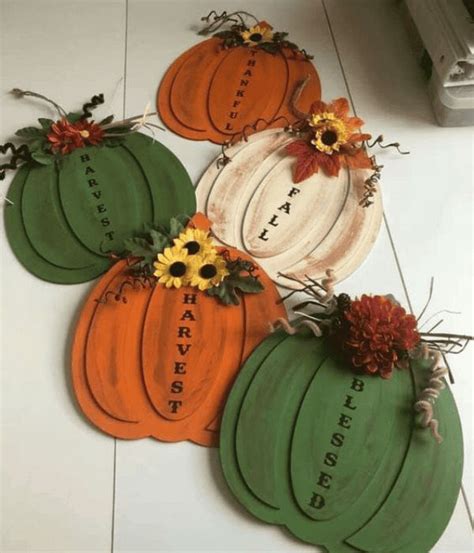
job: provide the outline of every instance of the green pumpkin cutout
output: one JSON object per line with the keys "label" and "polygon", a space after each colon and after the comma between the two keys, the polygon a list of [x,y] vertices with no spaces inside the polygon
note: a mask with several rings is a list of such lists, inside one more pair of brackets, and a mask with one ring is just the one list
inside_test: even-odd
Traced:
{"label": "green pumpkin cutout", "polygon": [[460,490],[463,461],[462,433],[455,402],[449,389],[442,390],[433,407],[443,440],[440,444],[427,429],[421,426],[413,407],[432,375],[433,358],[411,358],[409,367],[402,370],[395,369],[389,381],[374,375],[355,374],[345,357],[336,352],[327,337],[316,337],[306,328],[299,333],[290,336],[279,330],[260,344],[241,369],[226,404],[221,428],[220,449],[222,468],[229,487],[240,503],[255,516],[265,522],[284,526],[303,541],[324,547],[331,553],[367,552],[388,553],[427,553],[441,536],[450,519]]}
{"label": "green pumpkin cutout", "polygon": [[[142,231],[145,224],[162,225],[177,213],[192,215],[195,211],[195,198],[193,186],[185,169],[175,155],[160,143],[134,130],[137,117],[114,124],[107,117],[103,126],[105,130],[100,144],[84,143],[64,153],[51,151],[51,144],[47,137],[52,120],[39,120],[44,127],[42,138],[31,141],[39,150],[30,149],[24,157],[14,157],[18,149],[12,149],[14,166],[23,161],[9,188],[5,208],[5,223],[8,240],[18,260],[34,275],[50,282],[70,284],[91,280],[106,271],[110,266],[109,252],[122,253],[123,240]],[[62,115],[62,121],[67,120],[72,126],[86,119],[78,114]],[[41,130],[31,127],[18,134],[32,139]],[[61,140],[71,140],[63,133]],[[85,124],[94,126],[92,121]]]}

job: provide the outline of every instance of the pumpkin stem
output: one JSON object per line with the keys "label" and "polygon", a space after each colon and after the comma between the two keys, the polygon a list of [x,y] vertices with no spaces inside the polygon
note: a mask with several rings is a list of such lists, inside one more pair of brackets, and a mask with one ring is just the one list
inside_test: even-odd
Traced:
{"label": "pumpkin stem", "polygon": [[307,85],[310,79],[310,75],[307,75],[304,79],[297,84],[290,100],[290,107],[293,114],[300,120],[307,120],[311,114],[303,112],[298,109],[296,104],[299,102],[302,93],[304,89]]}
{"label": "pumpkin stem", "polygon": [[244,11],[237,11],[229,14],[224,10],[220,15],[213,9],[208,15],[201,18],[201,21],[207,22],[212,21],[209,25],[197,33],[200,35],[207,35],[214,32],[227,23],[231,23],[247,27],[244,17],[252,18],[257,25],[259,21],[254,15]]}
{"label": "pumpkin stem", "polygon": [[67,114],[65,110],[58,104],[52,100],[41,94],[30,91],[25,91],[18,88],[11,89],[11,94],[19,98],[22,98],[26,96],[33,97],[40,99],[54,106],[58,112],[61,118],[66,118]]}

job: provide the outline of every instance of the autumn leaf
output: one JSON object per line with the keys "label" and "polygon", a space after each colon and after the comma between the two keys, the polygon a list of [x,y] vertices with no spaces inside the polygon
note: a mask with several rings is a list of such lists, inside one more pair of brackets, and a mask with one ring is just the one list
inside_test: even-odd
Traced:
{"label": "autumn leaf", "polygon": [[358,148],[354,153],[349,155],[345,155],[343,159],[346,166],[351,169],[369,169],[373,168],[373,164],[366,152],[363,148]]}

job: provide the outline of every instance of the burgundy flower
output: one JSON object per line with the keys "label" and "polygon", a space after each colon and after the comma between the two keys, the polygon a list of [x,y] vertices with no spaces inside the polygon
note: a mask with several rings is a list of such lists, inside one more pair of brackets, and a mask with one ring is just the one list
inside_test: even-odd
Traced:
{"label": "burgundy flower", "polygon": [[352,364],[356,369],[367,374],[379,374],[384,378],[389,378],[394,368],[406,352],[414,348],[421,341],[417,328],[417,322],[414,316],[406,313],[405,309],[383,296],[370,296],[364,295],[358,300],[352,301],[350,306],[344,312],[345,323],[343,327],[343,348],[349,356]]}
{"label": "burgundy flower", "polygon": [[64,155],[70,153],[77,148],[81,148],[87,145],[98,145],[103,139],[103,131],[101,127],[93,122],[83,120],[76,123],[71,123],[64,118],[52,124],[46,139],[51,143],[51,149],[53,153],[60,153]]}

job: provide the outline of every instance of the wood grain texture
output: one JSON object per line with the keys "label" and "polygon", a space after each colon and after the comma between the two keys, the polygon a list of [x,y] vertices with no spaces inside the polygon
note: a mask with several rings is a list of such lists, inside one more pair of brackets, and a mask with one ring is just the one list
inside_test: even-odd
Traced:
{"label": "wood grain texture", "polygon": [[[251,351],[270,332],[270,323],[286,313],[274,285],[260,268],[257,273],[265,288],[262,293],[243,295],[239,306],[228,306],[192,287],[166,289],[162,285],[127,287],[123,295],[127,302],[113,300],[115,294],[127,277],[127,263],[123,261],[117,263],[99,282],[85,303],[76,330],[72,353],[72,372],[73,386],[81,409],[92,422],[105,432],[119,438],[133,439],[151,436],[164,441],[190,440],[203,445],[216,445],[220,423],[220,415],[229,389],[241,365]],[[203,228],[207,220],[198,214],[191,220],[197,228]],[[232,257],[250,258],[234,250],[227,249]]]}
{"label": "wood grain texture", "polygon": [[240,137],[244,131],[249,134],[256,131],[251,126],[261,119],[260,128],[281,127],[296,120],[290,109],[289,102],[297,84],[309,75],[310,79],[300,100],[302,109],[308,109],[312,101],[321,97],[321,88],[318,74],[312,63],[286,49],[273,55],[261,50],[242,47],[223,49],[219,38],[210,38],[194,46],[185,52],[172,63],[161,82],[157,95],[157,108],[161,119],[169,129],[183,137],[194,140],[209,140],[218,144],[222,144]]}
{"label": "wood grain texture", "polygon": [[454,400],[449,390],[443,391],[436,406],[436,415],[443,421],[444,443],[438,444],[427,430],[418,427],[413,409],[415,398],[429,377],[430,363],[422,360],[414,360],[410,370],[397,370],[390,381],[353,374],[344,360],[335,355],[326,342],[307,333],[290,337],[279,332],[262,343],[252,354],[240,373],[229,396],[222,423],[220,452],[223,470],[230,488],[239,501],[254,515],[266,522],[285,526],[302,541],[324,546],[331,553],[358,551],[390,553],[428,552],[443,533],[453,512],[460,488],[463,454],[461,428]]}
{"label": "wood grain texture", "polygon": [[230,148],[228,154],[232,161],[220,169],[215,162],[210,165],[198,184],[197,193],[198,208],[214,221],[213,232],[218,240],[246,251],[258,261],[277,284],[290,288],[299,286],[284,278],[281,274],[304,280],[306,274],[316,279],[323,277],[328,266],[333,268],[339,280],[346,278],[364,261],[377,237],[382,219],[382,203],[379,191],[373,205],[363,209],[359,204],[367,172],[341,170],[339,177],[328,177],[319,172],[297,186],[292,180],[292,168],[296,158],[286,155],[285,147],[293,138],[283,131],[268,130],[253,135],[249,139]]}
{"label": "wood grain texture", "polygon": [[64,157],[62,166],[23,166],[13,180],[8,193],[10,201],[5,210],[5,224],[8,239],[15,254],[26,269],[44,280],[65,284],[84,282],[101,274],[110,266],[107,251],[123,252],[123,240],[140,231],[145,223],[164,224],[176,213],[193,214],[195,210],[195,198],[190,179],[184,167],[174,154],[164,146],[137,132],[126,137],[123,145],[113,148],[90,147],[78,149]]}

